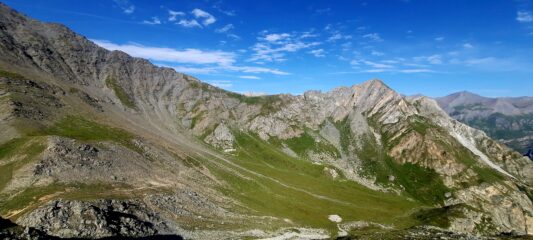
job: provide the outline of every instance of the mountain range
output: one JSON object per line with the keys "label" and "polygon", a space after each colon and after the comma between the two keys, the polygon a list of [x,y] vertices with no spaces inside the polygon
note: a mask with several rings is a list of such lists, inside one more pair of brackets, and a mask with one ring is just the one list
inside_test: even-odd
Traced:
{"label": "mountain range", "polygon": [[452,117],[472,127],[483,130],[492,138],[504,143],[513,149],[533,159],[532,149],[533,147],[533,97],[497,98],[490,98],[484,97],[468,92],[460,92],[436,99],[440,106],[444,110]]}
{"label": "mountain range", "polygon": [[328,92],[308,91],[301,95],[246,96],[221,89],[169,68],[155,66],[146,60],[132,57],[123,52],[106,50],[60,24],[39,22],[0,3],[0,204],[0,214],[9,227],[0,230],[0,234],[12,238],[44,237],[83,238],[170,236],[190,239],[228,239],[243,238],[306,239],[353,238],[380,239],[452,237],[519,235],[533,234],[533,162],[478,130],[450,117],[438,104],[454,107],[454,100],[402,96],[377,79],[349,87],[340,87]]}

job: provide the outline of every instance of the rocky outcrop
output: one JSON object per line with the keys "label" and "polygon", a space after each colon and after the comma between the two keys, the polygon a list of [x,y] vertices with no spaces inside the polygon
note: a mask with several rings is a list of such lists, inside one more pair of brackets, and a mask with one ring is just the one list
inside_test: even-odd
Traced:
{"label": "rocky outcrop", "polygon": [[205,141],[210,144],[227,152],[228,151],[234,150],[233,148],[234,141],[235,143],[235,138],[232,134],[230,130],[225,124],[221,123],[215,129],[212,134],[207,137],[206,137]]}
{"label": "rocky outcrop", "polygon": [[171,230],[167,224],[157,213],[149,211],[149,208],[141,202],[132,200],[126,201],[105,200],[91,201],[79,201],[57,200],[43,206],[18,220],[18,223],[22,225],[32,227],[53,236],[72,238],[100,238],[114,236],[135,237],[150,236],[167,233]]}

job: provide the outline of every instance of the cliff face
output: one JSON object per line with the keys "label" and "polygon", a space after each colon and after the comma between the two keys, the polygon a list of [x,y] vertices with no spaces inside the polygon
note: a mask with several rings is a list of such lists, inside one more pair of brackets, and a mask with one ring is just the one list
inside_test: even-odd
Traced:
{"label": "cliff face", "polygon": [[[0,82],[1,128],[0,169],[4,177],[0,177],[0,208],[2,216],[52,235],[67,237],[141,236],[157,234],[177,234],[192,238],[221,237],[266,237],[303,229],[289,234],[305,234],[314,238],[357,232],[371,225],[388,232],[391,228],[404,229],[419,225],[432,225],[464,233],[496,234],[503,233],[533,234],[533,206],[530,199],[533,163],[485,134],[451,118],[432,100],[425,98],[404,98],[379,80],[372,80],[355,86],[338,88],[329,92],[310,91],[298,96],[286,95],[248,97],[222,90],[170,69],[157,67],[145,60],[131,57],[121,52],[105,50],[61,25],[42,23],[28,18],[0,3]],[[328,220],[328,215],[340,215],[342,224]]]}

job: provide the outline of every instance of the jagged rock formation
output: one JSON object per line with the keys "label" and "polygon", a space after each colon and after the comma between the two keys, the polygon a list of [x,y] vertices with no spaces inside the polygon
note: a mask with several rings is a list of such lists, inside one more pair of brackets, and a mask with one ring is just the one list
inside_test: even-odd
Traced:
{"label": "jagged rock formation", "polygon": [[[133,58],[122,52],[105,50],[61,25],[44,23],[30,19],[0,3],[0,106],[0,129],[6,132],[0,138],[0,215],[24,226],[32,227],[52,236],[68,237],[141,236],[163,233],[177,234],[186,238],[226,238],[282,236],[318,238],[356,234],[371,226],[386,232],[400,231],[422,225],[430,225],[465,234],[533,234],[533,207],[532,203],[533,163],[485,134],[449,117],[434,100],[423,97],[404,98],[377,79],[353,86],[338,88],[328,92],[309,91],[300,96],[282,95],[249,97],[225,91],[168,68],[159,68],[142,59]],[[338,216],[339,221],[331,222],[327,216]],[[428,231],[438,235],[442,230]]]}
{"label": "jagged rock formation", "polygon": [[531,146],[533,143],[533,97],[501,98],[490,98],[484,97],[468,92],[460,92],[436,99],[440,106],[452,117],[475,128],[485,131],[489,136],[502,142],[533,160],[533,156],[530,156]]}

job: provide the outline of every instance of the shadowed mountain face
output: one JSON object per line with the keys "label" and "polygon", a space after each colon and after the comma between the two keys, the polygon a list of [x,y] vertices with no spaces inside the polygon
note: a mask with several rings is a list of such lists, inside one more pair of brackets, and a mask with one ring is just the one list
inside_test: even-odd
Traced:
{"label": "shadowed mountain face", "polygon": [[533,141],[533,97],[499,98],[488,98],[467,92],[460,92],[436,99],[440,106],[452,117],[472,127],[483,130],[491,137],[504,143],[513,149],[533,159],[531,152]]}
{"label": "shadowed mountain face", "polygon": [[0,4],[0,178],[0,215],[24,227],[30,227],[51,236],[84,238],[168,236],[176,235],[196,239],[288,237],[318,239],[339,236],[400,236],[442,234],[445,228],[453,234],[533,234],[533,209],[530,186],[533,181],[533,163],[518,153],[448,116],[435,101],[424,97],[404,98],[377,79],[350,87],[341,87],[329,92],[308,91],[302,95],[281,95],[249,97],[222,90],[170,69],[157,67],[145,60],[131,57],[121,52],[105,50],[61,25],[44,23],[30,19]]}

